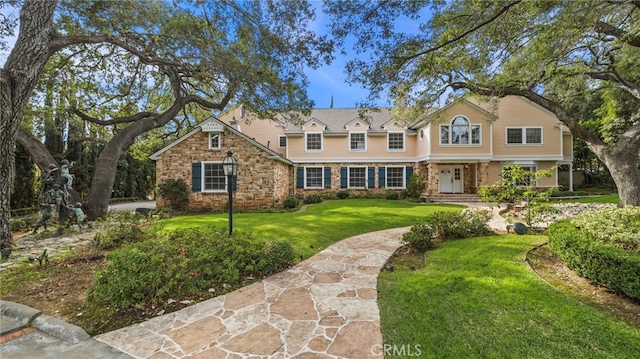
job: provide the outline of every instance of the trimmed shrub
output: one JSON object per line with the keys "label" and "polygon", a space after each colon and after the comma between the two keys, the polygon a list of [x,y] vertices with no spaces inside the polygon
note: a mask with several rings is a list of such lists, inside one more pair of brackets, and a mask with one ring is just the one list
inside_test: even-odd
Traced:
{"label": "trimmed shrub", "polygon": [[627,296],[636,300],[640,300],[640,254],[636,252],[622,249],[611,243],[604,242],[597,238],[590,232],[577,227],[569,220],[564,220],[553,223],[549,228],[548,234],[550,250],[560,257],[567,266],[581,276],[586,278],[597,284],[602,285],[616,292],[623,293]]}
{"label": "trimmed shrub", "polygon": [[385,199],[390,200],[398,200],[400,196],[398,192],[396,191],[387,191],[385,195]]}
{"label": "trimmed shrub", "polygon": [[407,243],[411,248],[421,253],[423,253],[430,249],[434,247],[433,239],[434,235],[434,230],[431,225],[417,223],[416,225],[412,226],[409,232],[403,234],[402,240]]}
{"label": "trimmed shrub", "polygon": [[579,213],[576,217],[571,220],[572,224],[586,232],[595,239],[603,243],[607,243],[622,249],[634,251],[640,253],[640,207],[627,207],[623,208],[608,209],[593,211],[587,211]]}
{"label": "trimmed shrub", "polygon": [[345,190],[342,190],[337,192],[336,197],[339,199],[345,199],[350,197],[350,192]]}
{"label": "trimmed shrub", "polygon": [[422,193],[426,187],[426,182],[420,173],[413,173],[409,179],[406,186],[406,197],[414,199],[419,199]]}
{"label": "trimmed shrub", "polygon": [[113,311],[124,309],[134,306],[143,307],[153,304],[166,304],[170,298],[202,298],[212,288],[217,289],[236,288],[255,278],[261,278],[286,268],[293,264],[295,255],[289,243],[283,242],[267,242],[255,239],[250,233],[236,232],[232,237],[227,234],[226,229],[208,226],[177,231],[115,250],[107,255],[110,262],[102,271],[96,274],[94,285],[89,289],[88,302],[107,306]]}
{"label": "trimmed shrub", "polygon": [[493,233],[487,224],[492,215],[491,211],[485,210],[465,209],[459,212],[447,211],[439,211],[429,214],[425,219],[423,223],[419,223],[413,226],[409,232],[403,235],[403,240],[414,249],[421,253],[434,247],[432,240],[436,238],[443,240],[473,237],[479,236],[488,235]]}
{"label": "trimmed shrub", "polygon": [[157,191],[157,194],[162,198],[169,202],[170,208],[177,210],[183,209],[188,202],[189,188],[186,182],[182,179],[166,179],[159,183]]}
{"label": "trimmed shrub", "polygon": [[443,239],[456,239],[487,235],[493,233],[487,224],[492,215],[488,210],[482,210],[466,209],[460,212],[442,211],[438,211],[433,213],[426,217],[426,223],[430,225],[434,230],[436,237]]}
{"label": "trimmed shrub", "polygon": [[301,202],[301,200],[296,197],[292,196],[288,196],[283,202],[283,207],[286,209],[295,209],[299,207]]}
{"label": "trimmed shrub", "polygon": [[319,194],[312,194],[304,198],[303,203],[308,204],[312,204],[319,203],[323,202],[323,199],[321,195]]}

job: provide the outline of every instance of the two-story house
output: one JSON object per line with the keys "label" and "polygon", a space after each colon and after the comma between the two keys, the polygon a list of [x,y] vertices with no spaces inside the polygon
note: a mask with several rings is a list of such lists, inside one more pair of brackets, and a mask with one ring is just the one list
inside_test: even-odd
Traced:
{"label": "two-story house", "polygon": [[[505,165],[514,163],[532,170],[552,169],[553,177],[540,179],[536,185],[540,187],[557,187],[559,166],[568,167],[570,174],[573,159],[571,134],[552,113],[520,97],[510,96],[490,104],[461,100],[431,113],[416,123],[410,124],[393,118],[391,109],[383,109],[360,116],[358,109],[316,109],[298,125],[281,120],[265,120],[256,118],[239,107],[205,121],[195,130],[151,156],[156,162],[157,182],[169,178],[182,178],[193,186],[189,207],[194,210],[205,208],[219,209],[225,207],[226,179],[222,175],[221,162],[228,149],[233,150],[239,165],[235,204],[245,208],[259,208],[277,206],[289,195],[307,195],[311,193],[335,193],[341,190],[348,190],[362,193],[404,189],[410,176],[417,171],[426,179],[427,187],[423,194],[426,198],[440,194],[477,193],[478,186],[491,184],[498,180]],[[566,186],[573,187],[570,179]]]}

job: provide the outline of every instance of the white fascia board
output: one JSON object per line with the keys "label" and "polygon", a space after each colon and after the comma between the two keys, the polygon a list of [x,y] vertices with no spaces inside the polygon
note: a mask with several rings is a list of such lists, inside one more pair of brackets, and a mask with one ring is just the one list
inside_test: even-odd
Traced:
{"label": "white fascia board", "polygon": [[161,154],[175,146],[193,135],[198,132],[201,131],[201,127],[199,127],[186,134],[177,140],[164,147],[158,151],[148,157],[152,160],[158,160],[161,158]]}
{"label": "white fascia board", "polygon": [[312,163],[345,163],[352,164],[375,163],[405,163],[409,162],[411,163],[416,162],[416,158],[410,158],[405,157],[401,158],[374,158],[376,159],[368,158],[319,158],[315,159],[305,158],[287,158],[295,164]]}
{"label": "white fascia board", "polygon": [[428,155],[422,156],[417,158],[417,161],[434,162],[447,162],[456,163],[479,162],[485,162],[493,160],[493,158],[490,154],[484,155]]}
{"label": "white fascia board", "polygon": [[560,161],[564,160],[564,156],[552,155],[533,155],[529,156],[493,156],[493,160],[498,161]]}

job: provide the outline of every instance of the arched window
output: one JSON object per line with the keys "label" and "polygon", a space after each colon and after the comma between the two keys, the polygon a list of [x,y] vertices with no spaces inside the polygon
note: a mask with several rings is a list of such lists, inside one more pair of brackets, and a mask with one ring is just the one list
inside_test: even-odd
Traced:
{"label": "arched window", "polygon": [[468,120],[463,117],[459,116],[452,121],[451,127],[452,125],[451,134],[451,144],[469,144],[469,124]]}
{"label": "arched window", "polygon": [[440,130],[440,143],[443,144],[466,145],[471,144],[480,144],[480,125],[472,125],[464,116],[457,116],[452,121],[450,125],[441,125]]}

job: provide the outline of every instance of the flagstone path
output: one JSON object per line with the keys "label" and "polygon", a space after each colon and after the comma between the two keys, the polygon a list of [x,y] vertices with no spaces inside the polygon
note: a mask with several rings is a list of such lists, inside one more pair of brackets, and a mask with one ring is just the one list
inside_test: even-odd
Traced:
{"label": "flagstone path", "polygon": [[156,317],[148,321],[96,336],[95,339],[137,358],[284,358],[380,358],[382,341],[376,288],[378,272],[388,259],[401,245],[401,236],[409,228],[398,228],[355,236],[336,243],[314,256],[287,270],[235,291],[197,304],[176,312]]}

